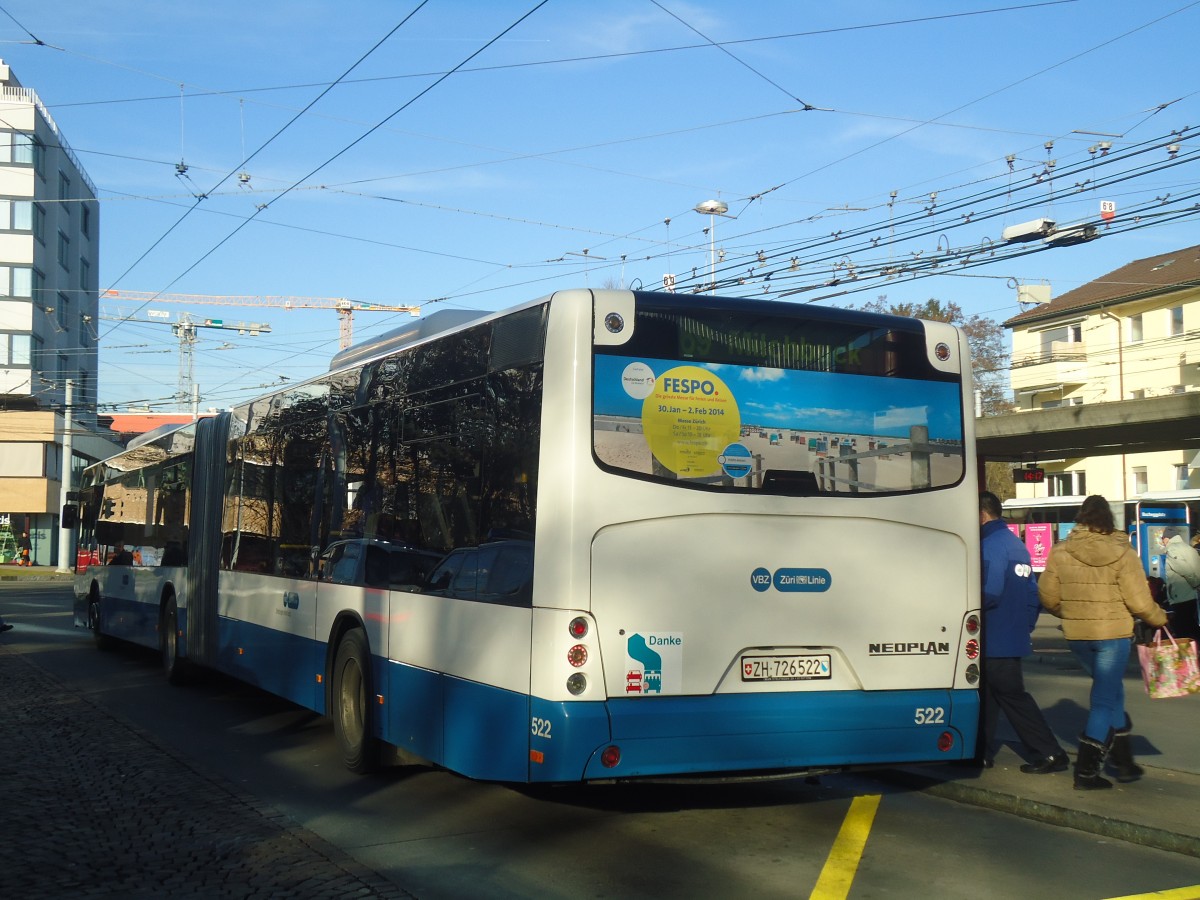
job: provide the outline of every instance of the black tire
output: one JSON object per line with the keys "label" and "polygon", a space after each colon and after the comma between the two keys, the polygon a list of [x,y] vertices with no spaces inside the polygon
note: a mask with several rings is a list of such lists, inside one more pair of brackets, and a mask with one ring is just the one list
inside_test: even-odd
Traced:
{"label": "black tire", "polygon": [[115,645],[112,638],[104,634],[101,630],[101,607],[99,595],[97,590],[94,586],[88,598],[88,627],[92,634],[95,647],[102,651],[108,651]]}
{"label": "black tire", "polygon": [[161,613],[159,633],[159,641],[163,670],[168,682],[174,685],[181,685],[186,679],[186,661],[179,653],[179,642],[178,613],[175,597],[170,595]]}
{"label": "black tire", "polygon": [[331,716],[343,763],[351,771],[364,774],[377,770],[380,758],[380,741],[371,736],[373,711],[369,646],[363,628],[353,628],[344,635],[337,649],[332,676],[331,703]]}

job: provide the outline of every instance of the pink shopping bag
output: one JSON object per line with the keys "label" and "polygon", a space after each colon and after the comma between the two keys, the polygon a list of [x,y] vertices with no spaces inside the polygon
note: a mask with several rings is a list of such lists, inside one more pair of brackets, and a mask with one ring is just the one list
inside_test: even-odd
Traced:
{"label": "pink shopping bag", "polygon": [[1198,661],[1196,641],[1189,639],[1175,639],[1166,628],[1157,631],[1151,642],[1137,645],[1139,660],[1147,693],[1153,698],[1170,698],[1200,692],[1200,665]]}

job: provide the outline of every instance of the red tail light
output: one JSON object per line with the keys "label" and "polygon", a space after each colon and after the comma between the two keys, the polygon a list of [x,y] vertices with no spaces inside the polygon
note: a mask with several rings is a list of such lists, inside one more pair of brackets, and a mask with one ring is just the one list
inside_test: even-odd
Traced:
{"label": "red tail light", "polygon": [[601,752],[600,759],[602,766],[610,769],[615,767],[620,763],[621,755],[620,748],[614,745],[610,745]]}

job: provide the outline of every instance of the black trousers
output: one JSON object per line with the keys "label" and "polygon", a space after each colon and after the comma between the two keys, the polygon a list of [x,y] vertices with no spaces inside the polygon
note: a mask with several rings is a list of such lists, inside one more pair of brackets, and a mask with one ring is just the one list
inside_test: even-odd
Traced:
{"label": "black trousers", "polygon": [[1196,599],[1181,603],[1172,604],[1170,608],[1171,613],[1168,627],[1174,637],[1181,638],[1191,638],[1200,643],[1200,622],[1198,622],[1198,603]]}
{"label": "black trousers", "polygon": [[985,660],[983,729],[984,755],[990,759],[999,715],[1002,711],[1021,741],[1034,752],[1039,760],[1062,750],[1033,697],[1025,690],[1020,658],[989,658]]}

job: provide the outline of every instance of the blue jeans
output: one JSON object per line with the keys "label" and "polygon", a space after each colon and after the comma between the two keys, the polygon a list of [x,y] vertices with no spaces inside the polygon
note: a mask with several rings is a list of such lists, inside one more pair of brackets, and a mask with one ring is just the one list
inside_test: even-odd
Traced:
{"label": "blue jeans", "polygon": [[1129,637],[1105,640],[1089,641],[1068,641],[1069,648],[1092,678],[1089,713],[1084,733],[1089,738],[1101,744],[1108,743],[1110,732],[1125,727],[1124,690],[1123,680],[1130,654],[1131,642]]}

